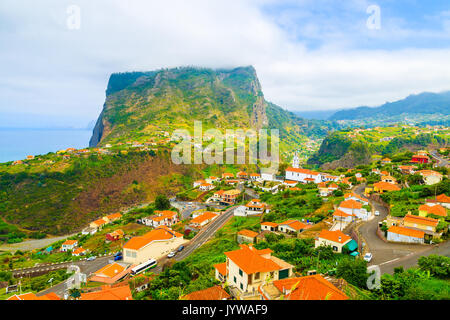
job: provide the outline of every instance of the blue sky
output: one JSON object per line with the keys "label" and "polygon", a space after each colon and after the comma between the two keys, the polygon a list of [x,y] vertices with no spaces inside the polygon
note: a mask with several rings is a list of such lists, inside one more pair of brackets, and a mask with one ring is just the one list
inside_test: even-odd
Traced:
{"label": "blue sky", "polygon": [[[84,126],[99,115],[104,102],[107,81],[111,73],[136,70],[148,70],[185,65],[196,65],[210,67],[232,67],[242,65],[255,65],[267,99],[289,110],[323,110],[368,105],[372,106],[399,99],[413,93],[450,90],[450,3],[446,1],[370,1],[358,0],[336,1],[314,0],[282,1],[268,0],[216,1],[196,0],[190,1],[172,0],[169,5],[160,1],[80,0],[1,0],[0,5],[0,127],[14,124],[15,115],[20,114],[29,122],[56,123],[60,125]],[[381,23],[379,30],[368,30],[366,22],[370,15],[365,11],[372,4],[380,7]],[[71,4],[80,9],[80,28],[68,29],[68,21],[74,16],[67,11]]]}

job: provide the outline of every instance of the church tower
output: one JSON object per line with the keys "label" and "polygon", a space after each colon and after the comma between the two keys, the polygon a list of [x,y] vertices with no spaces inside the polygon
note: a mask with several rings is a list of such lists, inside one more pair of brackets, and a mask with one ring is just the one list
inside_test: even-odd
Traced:
{"label": "church tower", "polygon": [[292,162],[292,167],[295,168],[299,168],[300,166],[300,160],[298,156],[297,152],[295,152]]}

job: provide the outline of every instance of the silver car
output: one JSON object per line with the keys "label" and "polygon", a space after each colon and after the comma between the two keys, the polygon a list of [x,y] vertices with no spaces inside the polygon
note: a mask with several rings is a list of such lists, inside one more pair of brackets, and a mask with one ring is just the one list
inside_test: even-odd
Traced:
{"label": "silver car", "polygon": [[369,262],[371,261],[373,256],[372,255],[371,253],[367,253],[365,254],[363,259],[368,262]]}

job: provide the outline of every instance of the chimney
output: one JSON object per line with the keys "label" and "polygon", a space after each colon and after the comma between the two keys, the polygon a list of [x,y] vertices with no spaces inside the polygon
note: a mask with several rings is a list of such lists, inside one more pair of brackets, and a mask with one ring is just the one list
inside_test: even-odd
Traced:
{"label": "chimney", "polygon": [[342,239],[340,235],[339,237],[339,241],[340,243]]}

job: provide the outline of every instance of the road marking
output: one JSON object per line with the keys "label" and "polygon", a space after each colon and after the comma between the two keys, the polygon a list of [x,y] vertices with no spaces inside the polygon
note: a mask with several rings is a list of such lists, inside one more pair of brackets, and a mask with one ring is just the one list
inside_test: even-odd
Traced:
{"label": "road marking", "polygon": [[387,261],[383,263],[379,264],[379,266],[386,264],[391,263],[400,259],[401,258],[397,258],[389,261]]}

